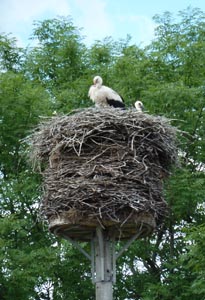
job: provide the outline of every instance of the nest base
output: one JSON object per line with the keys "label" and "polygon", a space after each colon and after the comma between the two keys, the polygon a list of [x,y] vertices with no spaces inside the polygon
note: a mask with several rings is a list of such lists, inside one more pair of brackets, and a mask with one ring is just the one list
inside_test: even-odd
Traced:
{"label": "nest base", "polygon": [[105,220],[92,220],[86,219],[88,220],[78,222],[77,224],[62,214],[58,216],[54,217],[54,215],[49,221],[49,230],[56,235],[63,237],[68,237],[82,242],[86,241],[90,241],[93,237],[95,233],[96,229],[99,225],[105,230],[109,231],[109,235],[115,239],[124,240],[131,238],[135,234],[140,231],[140,238],[148,236],[153,232],[156,227],[156,224],[154,216],[150,214],[139,214],[133,215],[131,219],[125,223],[120,223],[115,221]]}

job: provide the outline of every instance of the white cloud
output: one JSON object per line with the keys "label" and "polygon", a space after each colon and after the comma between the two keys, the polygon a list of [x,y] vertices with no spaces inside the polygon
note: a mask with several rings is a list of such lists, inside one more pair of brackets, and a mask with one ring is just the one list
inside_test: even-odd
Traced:
{"label": "white cloud", "polygon": [[32,34],[33,24],[33,20],[43,20],[47,18],[53,18],[57,16],[66,16],[71,15],[73,19],[74,25],[83,28],[82,34],[86,36],[85,41],[87,44],[91,44],[96,40],[101,40],[107,36],[111,36],[115,39],[121,38],[125,38],[127,34],[131,35],[134,42],[138,44],[141,42],[146,45],[153,38],[155,25],[151,18],[143,15],[126,14],[116,15],[110,9],[109,0],[0,0],[0,32],[12,33],[12,35],[16,37],[20,46],[27,46],[29,36]]}
{"label": "white cloud", "polygon": [[69,14],[70,12],[70,8],[68,4],[68,1],[64,0],[4,0],[0,2],[0,4],[1,18],[0,23],[5,22],[6,19],[9,26],[10,21],[11,23],[20,22],[26,22],[31,20],[29,19],[34,19],[34,18],[49,12],[51,13],[60,14]]}
{"label": "white cloud", "polygon": [[138,39],[145,44],[150,43],[150,40],[153,39],[154,35],[154,31],[156,27],[156,25],[153,20],[145,16],[131,16],[131,20],[135,25],[136,23],[137,30],[139,35]]}
{"label": "white cloud", "polygon": [[114,32],[114,29],[113,24],[106,10],[106,5],[105,1],[101,0],[76,0],[75,3],[77,5],[79,12],[79,17],[74,20],[76,24],[80,27],[83,27],[85,35],[86,35],[86,42],[89,43],[93,42],[95,40],[100,40],[105,37],[108,36],[112,36]]}
{"label": "white cloud", "polygon": [[26,35],[26,39],[31,34],[33,21],[46,18],[51,16],[62,15],[69,15],[71,12],[70,7],[67,0],[0,0],[0,32],[12,33],[19,40],[23,40]]}
{"label": "white cloud", "polygon": [[130,31],[126,32],[132,36],[134,41],[135,41],[139,44],[140,43],[146,44],[150,43],[151,39],[153,39],[154,35],[154,31],[156,27],[156,25],[152,19],[146,16],[142,15],[122,15],[117,17],[118,21],[125,29],[125,31],[128,27]]}
{"label": "white cloud", "polygon": [[106,2],[103,0],[31,0],[0,0],[0,32],[12,33],[12,35],[16,37],[22,47],[32,33],[33,24],[32,26],[34,20],[41,20],[58,16],[66,16],[71,15],[73,19],[74,25],[83,28],[83,34],[86,36],[85,41],[89,44],[98,39],[100,40],[106,36],[114,35],[114,28],[106,10]]}

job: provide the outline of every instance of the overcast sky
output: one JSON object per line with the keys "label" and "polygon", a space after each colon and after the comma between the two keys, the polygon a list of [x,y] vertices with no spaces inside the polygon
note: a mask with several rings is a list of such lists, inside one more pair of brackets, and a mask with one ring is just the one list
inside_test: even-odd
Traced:
{"label": "overcast sky", "polygon": [[107,36],[112,36],[114,39],[125,38],[128,33],[132,36],[132,41],[138,45],[144,45],[149,43],[153,36],[154,29],[155,25],[152,19],[154,15],[169,11],[173,13],[177,16],[178,11],[183,10],[190,6],[193,8],[199,8],[205,12],[205,0],[174,0],[170,1],[162,0],[0,0],[0,33],[11,33],[11,36],[16,37],[20,45],[25,46],[29,44],[29,38],[32,32],[33,22],[37,20],[42,20],[59,16],[71,16],[74,25],[83,29],[82,34],[86,36],[85,42],[90,45],[96,40],[101,40]]}

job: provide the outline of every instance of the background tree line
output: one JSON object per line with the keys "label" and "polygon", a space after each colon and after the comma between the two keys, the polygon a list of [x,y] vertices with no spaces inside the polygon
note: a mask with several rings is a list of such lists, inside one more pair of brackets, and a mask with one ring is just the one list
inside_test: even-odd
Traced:
{"label": "background tree line", "polygon": [[53,112],[66,113],[75,108],[92,106],[87,95],[93,76],[98,74],[102,76],[105,83],[119,92],[125,99],[127,108],[132,106],[137,97],[141,99],[150,114],[163,115],[173,120],[173,125],[188,133],[186,137],[180,136],[180,167],[174,170],[170,180],[165,183],[165,197],[171,208],[171,212],[159,232],[150,239],[140,240],[134,243],[118,263],[117,282],[115,289],[115,299],[162,300],[200,300],[205,299],[205,258],[204,254],[205,242],[204,206],[205,198],[205,13],[198,9],[189,8],[180,12],[177,21],[169,12],[153,17],[157,25],[153,41],[147,46],[143,48],[133,44],[129,36],[123,40],[115,41],[110,37],[94,42],[91,48],[85,45],[80,31],[69,18],[56,18],[35,23],[32,36],[36,46],[25,48],[18,48],[15,39],[6,34],[0,34],[0,211],[0,300],[68,300],[95,299],[95,293],[90,278],[90,263],[68,243],[49,234],[46,227],[38,218],[38,205],[41,194],[41,177],[33,171],[27,160],[25,144],[21,142],[39,122],[42,116],[51,116]]}

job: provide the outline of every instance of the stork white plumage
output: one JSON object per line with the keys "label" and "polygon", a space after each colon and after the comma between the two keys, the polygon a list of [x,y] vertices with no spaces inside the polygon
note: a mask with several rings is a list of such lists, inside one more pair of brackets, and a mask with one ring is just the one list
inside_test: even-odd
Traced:
{"label": "stork white plumage", "polygon": [[134,105],[135,105],[135,107],[138,112],[142,112],[144,110],[144,106],[142,102],[138,100],[137,100]]}
{"label": "stork white plumage", "polygon": [[106,86],[102,85],[103,81],[101,77],[99,76],[95,76],[93,79],[93,84],[90,88],[88,94],[88,95],[93,102],[94,102],[96,107],[100,108],[111,107],[120,108],[124,109],[125,107],[125,103],[124,105],[123,99],[119,94],[110,88]]}

